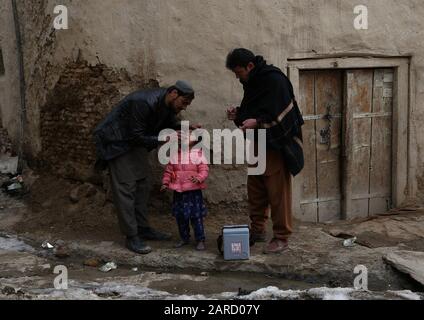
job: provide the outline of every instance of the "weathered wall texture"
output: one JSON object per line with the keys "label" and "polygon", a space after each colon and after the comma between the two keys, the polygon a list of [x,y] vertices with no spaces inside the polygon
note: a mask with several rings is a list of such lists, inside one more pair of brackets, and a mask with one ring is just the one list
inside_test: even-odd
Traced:
{"label": "weathered wall texture", "polygon": [[0,3],[0,45],[4,66],[4,74],[0,74],[0,128],[3,127],[8,131],[9,135],[12,139],[15,146],[18,144],[20,123],[20,104],[18,63],[16,49],[16,40],[15,36],[11,2],[3,0]]}
{"label": "weathered wall texture", "polygon": [[[69,7],[70,30],[55,31],[52,26],[53,10],[56,0],[34,1],[19,0],[19,4],[24,42],[28,113],[27,151],[35,159],[41,160],[54,167],[59,167],[69,160],[82,168],[93,161],[88,135],[96,122],[124,95],[134,89],[158,83],[163,87],[180,78],[190,80],[197,90],[197,98],[188,112],[184,116],[202,124],[208,129],[234,126],[225,120],[225,104],[238,102],[242,92],[240,84],[225,68],[225,56],[231,48],[243,46],[262,54],[272,63],[284,68],[289,57],[312,57],[316,54],[359,53],[412,56],[411,75],[413,81],[411,89],[410,133],[409,168],[409,195],[424,204],[424,128],[421,124],[424,119],[424,53],[423,30],[424,4],[419,0],[364,0],[360,1],[336,0],[301,0],[273,1],[238,0],[231,1],[211,0],[200,1],[188,0],[120,0],[64,0],[60,3]],[[244,199],[246,177],[241,169],[213,167],[207,199],[213,203],[232,204]],[[14,127],[10,123],[16,116],[17,104],[16,93],[18,82],[6,83],[0,83],[0,93],[7,93],[8,105],[1,104],[3,123],[12,132]],[[358,4],[365,4],[369,10],[369,30],[356,31],[353,27],[353,7]],[[12,31],[8,1],[2,0],[0,6],[2,10],[0,35],[10,35]],[[9,56],[15,48],[11,36],[6,38]],[[7,59],[10,72],[14,71],[10,55]]]}
{"label": "weathered wall texture", "polygon": [[73,177],[86,173],[85,168],[91,168],[95,160],[95,150],[93,145],[92,134],[93,129],[104,117],[110,110],[110,106],[119,102],[120,94],[118,87],[126,85],[144,85],[137,79],[131,79],[125,71],[117,72],[101,63],[91,67],[85,62],[77,62],[67,64],[54,88],[48,95],[46,103],[40,111],[40,116],[42,151],[42,159],[56,171],[66,176]]}

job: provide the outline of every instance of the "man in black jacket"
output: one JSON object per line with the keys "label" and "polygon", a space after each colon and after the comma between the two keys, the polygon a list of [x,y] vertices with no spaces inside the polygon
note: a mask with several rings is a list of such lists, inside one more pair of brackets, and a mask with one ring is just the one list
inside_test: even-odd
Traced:
{"label": "man in black jacket", "polygon": [[295,99],[292,86],[289,80],[281,70],[266,63],[262,56],[256,56],[250,51],[246,49],[234,49],[227,57],[227,68],[233,71],[244,87],[244,96],[240,107],[227,110],[229,120],[233,120],[237,126],[243,130],[252,129],[266,129],[266,172],[262,175],[248,177],[248,190],[249,210],[251,222],[251,242],[260,241],[266,242],[266,223],[270,206],[273,225],[273,239],[264,247],[264,253],[278,253],[288,249],[288,239],[292,232],[292,212],[291,175],[296,176],[302,169],[304,164],[302,142],[302,132],[301,127],[304,123]]}
{"label": "man in black jacket", "polygon": [[160,145],[158,137],[161,130],[166,129],[180,129],[180,123],[176,116],[190,105],[194,98],[194,91],[190,84],[179,80],[175,85],[169,88],[164,88],[139,91],[131,94],[122,100],[119,104],[94,131],[98,161],[107,163],[110,173],[114,203],[117,209],[121,232],[126,236],[126,245],[129,250],[142,254],[150,253],[152,249],[143,242],[143,240],[169,240],[172,236],[156,231],[150,227],[147,217],[147,207],[150,191],[148,153]]}

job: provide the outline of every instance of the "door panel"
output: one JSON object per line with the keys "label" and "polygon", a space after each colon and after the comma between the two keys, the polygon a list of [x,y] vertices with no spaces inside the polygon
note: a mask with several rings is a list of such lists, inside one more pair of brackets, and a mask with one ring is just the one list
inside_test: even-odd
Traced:
{"label": "door panel", "polygon": [[[304,142],[303,140],[305,159],[305,167],[299,177],[303,181],[301,193],[302,191],[301,215],[300,219],[304,221],[316,222],[318,221],[317,202],[313,201],[317,198],[316,156],[316,128],[314,120],[310,121],[306,120],[303,129]],[[311,71],[311,72],[306,71],[301,74],[299,104],[301,106],[303,115],[315,115],[315,72]]]}
{"label": "door panel", "polygon": [[379,69],[375,70],[374,79],[373,104],[373,113],[377,114],[372,119],[372,132],[371,145],[372,153],[370,169],[370,194],[374,196],[370,199],[369,210],[369,214],[383,213],[391,208],[392,178],[391,171],[392,173],[392,133],[393,79],[393,69]]}
{"label": "door panel", "polygon": [[336,220],[340,218],[341,187],[340,182],[341,122],[342,98],[342,72],[324,71],[301,72],[300,78],[301,94],[300,103],[305,120],[304,134],[305,162],[305,168],[300,177],[302,181],[302,197],[301,206],[303,219],[307,221],[321,221]]}
{"label": "door panel", "polygon": [[[303,129],[304,136],[305,168],[298,178],[301,185],[301,220],[322,222],[340,219],[343,215],[348,218],[365,217],[372,214],[385,212],[391,203],[392,127],[393,69],[365,69],[363,70],[331,70],[305,71],[300,73],[300,88],[299,103],[306,123]],[[347,155],[346,162],[350,164],[346,166],[342,162],[342,150]],[[349,121],[349,130],[343,127],[343,121]],[[348,139],[341,139],[348,134]],[[342,205],[347,201],[350,205]],[[346,140],[348,145],[344,145]]]}
{"label": "door panel", "polygon": [[368,215],[368,199],[369,181],[370,147],[371,121],[370,119],[355,119],[353,126],[353,150],[352,154],[353,158],[352,165],[352,210],[351,217],[358,217]]}
{"label": "door panel", "polygon": [[[323,221],[336,220],[340,219],[341,184],[340,183],[340,157],[341,151],[340,147],[341,119],[341,112],[343,103],[342,86],[343,75],[341,71],[337,72],[331,71],[321,71],[316,73],[315,89],[317,114],[324,116],[332,116],[331,120],[325,119],[316,120],[317,129],[316,134],[320,141],[316,144],[317,148],[317,170],[318,200],[318,220]],[[329,130],[329,143],[325,144],[322,131]]]}
{"label": "door panel", "polygon": [[352,177],[351,212],[347,214],[349,218],[362,217],[367,217],[372,214],[381,213],[387,211],[391,196],[391,129],[392,89],[393,71],[389,69],[382,69],[370,70],[349,70],[353,80],[346,88],[353,109],[352,156]]}
{"label": "door panel", "polygon": [[369,186],[369,171],[371,152],[371,145],[370,141],[371,133],[371,118],[361,118],[360,116],[367,113],[371,113],[372,107],[373,70],[369,70],[358,70],[350,71],[353,75],[353,81],[349,84],[348,95],[352,97],[351,102],[351,106],[353,110],[353,134],[352,139],[353,143],[352,150],[352,207],[351,218],[355,217],[368,216],[369,204],[368,194]]}

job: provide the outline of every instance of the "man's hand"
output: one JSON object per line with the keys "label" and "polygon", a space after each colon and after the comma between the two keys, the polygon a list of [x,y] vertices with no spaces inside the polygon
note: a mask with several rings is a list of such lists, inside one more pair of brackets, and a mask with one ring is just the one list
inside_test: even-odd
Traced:
{"label": "man's hand", "polygon": [[237,108],[232,107],[228,109],[227,110],[227,114],[228,120],[233,121],[236,119],[237,115]]}
{"label": "man's hand", "polygon": [[163,193],[167,191],[168,190],[168,186],[164,185],[163,184],[160,190],[161,193]]}
{"label": "man's hand", "polygon": [[256,119],[249,119],[245,121],[244,121],[242,126],[239,128],[244,131],[248,129],[254,129],[258,127],[258,123]]}

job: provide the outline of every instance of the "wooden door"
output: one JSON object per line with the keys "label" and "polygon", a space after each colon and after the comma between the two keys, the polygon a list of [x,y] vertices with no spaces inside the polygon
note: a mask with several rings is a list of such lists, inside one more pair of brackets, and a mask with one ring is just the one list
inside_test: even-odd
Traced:
{"label": "wooden door", "polygon": [[347,218],[364,217],[374,214],[385,212],[391,208],[392,188],[392,137],[393,69],[369,69],[367,70],[350,70],[346,71],[347,110],[351,110],[348,115],[346,120],[352,124],[351,128],[345,135],[351,135],[351,144],[346,146],[348,161],[346,180],[347,187],[346,198],[347,203],[344,214]]}
{"label": "wooden door", "polygon": [[391,146],[393,69],[368,69],[366,70],[337,70],[305,71],[300,73],[300,89],[299,104],[305,119],[304,134],[305,168],[298,178],[301,185],[301,200],[298,218],[305,221],[324,222],[343,218],[363,217],[372,214],[384,212],[391,206]]}
{"label": "wooden door", "polygon": [[341,181],[341,130],[343,103],[343,71],[305,71],[300,74],[300,104],[305,121],[304,134],[305,169],[299,176],[302,185],[301,210],[301,219],[305,221],[312,221],[319,222],[340,219],[342,194]]}

